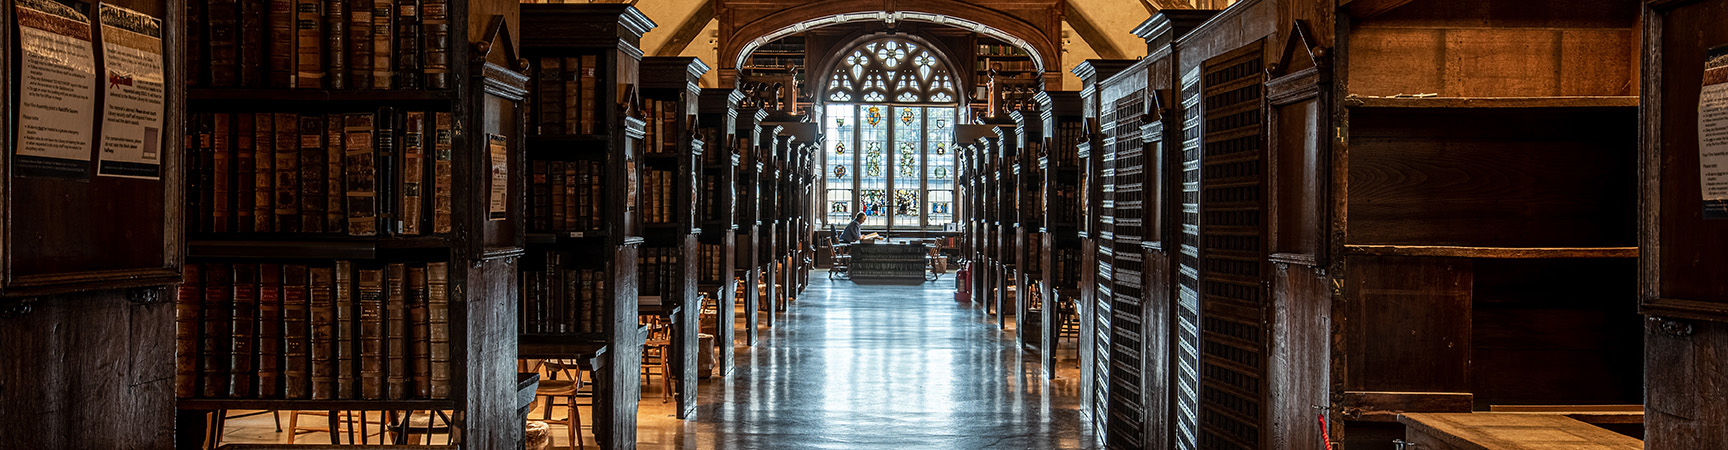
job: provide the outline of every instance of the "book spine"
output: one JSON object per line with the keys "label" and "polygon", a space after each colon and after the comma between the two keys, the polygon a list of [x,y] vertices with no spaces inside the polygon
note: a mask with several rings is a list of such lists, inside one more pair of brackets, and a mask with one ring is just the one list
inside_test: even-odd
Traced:
{"label": "book spine", "polygon": [[323,179],[325,183],[324,195],[324,232],[341,234],[346,230],[347,218],[345,212],[346,186],[345,166],[346,150],[345,146],[346,132],[344,120],[346,115],[329,115],[326,123],[325,170]]}
{"label": "book spine", "polygon": [[399,167],[398,133],[401,116],[393,107],[383,107],[377,112],[374,130],[374,171],[378,176],[372,181],[375,203],[373,210],[377,218],[377,234],[399,234],[401,229],[397,208],[398,196],[397,192],[400,172],[391,168]]}
{"label": "book spine", "polygon": [[359,314],[359,366],[358,379],[360,386],[359,392],[361,399],[383,399],[383,361],[384,333],[383,327],[384,271],[379,269],[361,269],[357,277],[357,286]]}
{"label": "book spine", "polygon": [[209,50],[207,62],[210,74],[209,85],[213,87],[234,87],[238,85],[239,34],[239,6],[237,0],[208,0],[206,9],[205,36]]}
{"label": "book spine", "polygon": [[449,331],[449,295],[448,262],[434,262],[428,264],[427,270],[428,324],[429,343],[430,389],[431,399],[448,399],[451,394],[450,342]]}
{"label": "book spine", "polygon": [[235,232],[257,232],[255,219],[256,167],[256,119],[254,114],[242,113],[235,116],[235,167],[232,190],[234,201]]}
{"label": "book spine", "polygon": [[409,393],[409,372],[407,354],[407,339],[409,321],[406,302],[406,269],[404,264],[396,263],[387,266],[386,278],[385,329],[386,345],[385,350],[386,398],[393,400],[405,399]]}
{"label": "book spine", "polygon": [[301,191],[300,182],[300,150],[302,137],[299,131],[300,117],[291,113],[275,113],[274,118],[276,135],[273,193],[273,230],[277,232],[297,232],[301,230],[300,206],[299,195]]}
{"label": "book spine", "polygon": [[436,234],[449,234],[452,230],[452,188],[453,176],[452,157],[454,128],[451,114],[447,112],[436,112],[434,121],[433,162],[432,232]]}
{"label": "book spine", "polygon": [[348,14],[346,0],[322,0],[321,5],[323,22],[325,87],[329,89],[340,90],[352,88],[348,79],[348,50],[350,43],[348,37]]}
{"label": "book spine", "polygon": [[233,306],[230,327],[231,340],[230,355],[230,372],[228,396],[234,398],[249,398],[255,395],[253,388],[257,373],[256,352],[258,301],[257,292],[258,266],[254,264],[233,264]]}
{"label": "book spine", "polygon": [[336,330],[336,398],[345,399],[357,399],[356,356],[357,348],[355,344],[356,324],[355,320],[354,269],[352,261],[336,261],[333,272],[334,286],[334,318]]}
{"label": "book spine", "polygon": [[422,88],[421,77],[421,61],[422,51],[421,41],[422,29],[420,0],[397,0],[397,11],[395,31],[396,44],[393,49],[394,60],[395,87],[401,89],[418,89]]}
{"label": "book spine", "polygon": [[324,233],[325,196],[327,185],[325,181],[325,172],[327,168],[324,135],[326,123],[325,117],[317,115],[302,115],[300,119],[300,144],[299,160],[300,178],[300,204],[299,209],[301,222],[300,231],[308,233]]}
{"label": "book spine", "polygon": [[347,231],[350,236],[373,236],[378,234],[378,213],[375,181],[379,175],[377,169],[373,133],[376,123],[372,114],[348,114],[344,118],[346,136],[344,140],[345,154]]}
{"label": "book spine", "polygon": [[282,277],[283,322],[284,326],[283,336],[284,374],[283,380],[286,399],[309,399],[310,387],[311,348],[310,311],[308,284],[308,267],[304,265],[285,265]]}
{"label": "book spine", "polygon": [[176,304],[176,364],[175,393],[178,398],[193,398],[198,396],[199,367],[200,361],[199,342],[202,325],[200,311],[203,298],[201,265],[195,264],[186,264],[183,271],[183,282],[179,289]]}
{"label": "book spine", "polygon": [[207,232],[212,229],[212,216],[208,205],[213,192],[210,187],[211,177],[209,169],[212,164],[213,116],[207,113],[200,113],[195,116],[192,122],[195,127],[195,137],[192,141],[188,161],[189,166],[188,173],[189,184],[188,191],[188,214],[196,214],[196,220],[188,219],[187,221],[192,231]]}
{"label": "book spine", "polygon": [[326,267],[313,267],[309,271],[310,282],[308,289],[310,316],[311,399],[322,400],[335,398],[337,369],[336,349],[337,325],[335,314],[333,283],[333,269]]}
{"label": "book spine", "polygon": [[410,347],[409,356],[412,361],[412,381],[413,393],[412,398],[423,399],[431,398],[430,383],[430,338],[428,308],[427,275],[425,267],[408,267],[406,275],[406,295],[409,306],[409,338]]}
{"label": "book spine", "polygon": [[296,0],[265,0],[268,10],[266,15],[267,29],[266,39],[268,51],[265,56],[267,60],[267,87],[277,89],[294,88],[297,71],[296,60],[297,45],[295,39],[297,35],[295,16]]}
{"label": "book spine", "polygon": [[548,180],[548,161],[534,159],[531,163],[530,210],[530,226],[533,230],[542,231],[547,231],[551,229],[549,220],[551,204],[549,199],[550,187]]}
{"label": "book spine", "polygon": [[204,299],[201,310],[203,325],[202,333],[203,337],[200,362],[201,386],[201,397],[214,398],[224,397],[228,395],[229,358],[232,342],[230,327],[232,303],[232,272],[227,264],[210,264],[205,266]]}
{"label": "book spine", "polygon": [[213,114],[211,160],[209,171],[211,181],[209,199],[210,217],[211,227],[206,231],[217,232],[228,232],[230,221],[230,163],[233,156],[232,135],[232,115],[224,113]]}
{"label": "book spine", "polygon": [[266,263],[260,265],[258,271],[259,275],[258,298],[259,303],[258,340],[258,397],[263,398],[282,398],[281,375],[282,335],[284,324],[284,317],[281,293],[282,270],[279,264]]}
{"label": "book spine", "polygon": [[548,185],[546,189],[550,205],[548,229],[559,231],[569,230],[566,213],[566,202],[571,201],[565,191],[564,186],[566,182],[565,167],[571,163],[560,161],[550,161],[548,168]]}
{"label": "book spine", "polygon": [[450,53],[451,49],[450,18],[447,0],[422,0],[420,13],[422,22],[422,69],[425,87],[431,89],[450,89],[449,74],[451,68]]}
{"label": "book spine", "polygon": [[326,87],[325,48],[323,7],[322,0],[294,0],[295,46],[295,64],[296,72],[293,87],[307,89],[322,89]]}
{"label": "book spine", "polygon": [[238,84],[243,87],[256,88],[265,86],[266,70],[265,51],[268,47],[265,40],[267,33],[266,28],[268,4],[267,0],[241,0],[239,4],[240,10],[239,23]]}
{"label": "book spine", "polygon": [[186,82],[188,87],[200,87],[209,85],[207,38],[205,28],[207,22],[205,13],[209,2],[185,2],[185,25],[183,29],[186,37],[185,47],[189,70]]}
{"label": "book spine", "polygon": [[374,39],[372,0],[333,0],[346,9],[347,19],[346,53],[347,67],[346,71],[348,87],[352,89],[373,89],[372,83]]}
{"label": "book spine", "polygon": [[422,194],[424,186],[426,160],[425,155],[425,112],[412,111],[406,113],[402,126],[402,156],[400,160],[400,184],[399,217],[401,224],[401,233],[407,235],[422,235],[423,211],[424,199]]}
{"label": "book spine", "polygon": [[393,66],[394,58],[393,48],[395,40],[394,35],[396,6],[394,0],[374,0],[372,6],[372,36],[371,89],[394,89],[394,70]]}
{"label": "book spine", "polygon": [[564,79],[563,58],[548,57],[539,59],[539,66],[535,85],[537,89],[536,107],[538,112],[537,117],[540,133],[552,135],[566,134],[565,122],[566,94]]}
{"label": "book spine", "polygon": [[558,116],[562,117],[565,132],[573,134],[590,134],[594,131],[584,125],[587,111],[583,106],[582,65],[582,59],[578,57],[563,58],[562,65],[562,70],[557,78],[562,85],[563,99],[556,104],[561,108]]}
{"label": "book spine", "polygon": [[583,134],[595,134],[599,128],[606,125],[600,121],[599,114],[605,112],[605,102],[598,98],[599,69],[597,55],[582,55],[580,59],[580,87],[581,129]]}
{"label": "book spine", "polygon": [[257,113],[254,118],[253,141],[254,152],[253,165],[253,178],[251,188],[251,198],[253,223],[251,231],[260,232],[273,232],[274,214],[274,190],[275,142],[274,113]]}

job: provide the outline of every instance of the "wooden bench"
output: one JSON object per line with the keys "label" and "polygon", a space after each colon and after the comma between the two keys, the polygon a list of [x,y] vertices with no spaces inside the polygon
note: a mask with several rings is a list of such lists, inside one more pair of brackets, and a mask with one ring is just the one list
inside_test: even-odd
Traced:
{"label": "wooden bench", "polygon": [[1487,412],[1483,413],[1411,413],[1399,415],[1398,421],[1406,426],[1406,442],[1414,445],[1414,450],[1538,450],[1557,449],[1586,450],[1643,450],[1642,441],[1564,416],[1551,414],[1507,413]]}

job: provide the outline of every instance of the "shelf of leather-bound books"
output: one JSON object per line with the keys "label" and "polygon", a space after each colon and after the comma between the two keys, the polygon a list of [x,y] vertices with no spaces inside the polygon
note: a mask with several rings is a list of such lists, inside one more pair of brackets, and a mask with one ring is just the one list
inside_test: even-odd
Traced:
{"label": "shelf of leather-bound books", "polygon": [[376,237],[261,234],[240,234],[221,236],[203,236],[191,234],[188,246],[188,258],[200,259],[343,259],[368,260],[393,255],[428,254],[447,254],[451,241],[447,236],[388,236]]}
{"label": "shelf of leather-bound books", "polygon": [[368,110],[380,104],[389,104],[399,106],[424,106],[429,109],[448,108],[451,101],[459,99],[457,90],[347,90],[307,89],[241,89],[219,88],[190,88],[187,97],[198,107],[219,108],[226,110],[259,110],[270,108],[331,110],[354,106],[368,106]]}

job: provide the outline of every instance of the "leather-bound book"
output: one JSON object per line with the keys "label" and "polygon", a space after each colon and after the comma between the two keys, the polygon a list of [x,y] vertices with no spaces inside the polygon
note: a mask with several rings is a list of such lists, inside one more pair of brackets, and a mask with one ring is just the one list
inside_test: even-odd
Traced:
{"label": "leather-bound book", "polygon": [[348,82],[348,28],[349,24],[346,4],[348,0],[322,0],[321,5],[324,30],[324,51],[325,87],[334,90],[340,90],[353,88]]}
{"label": "leather-bound book", "polygon": [[216,113],[212,115],[211,163],[209,170],[211,182],[209,186],[210,191],[209,200],[211,227],[206,231],[217,232],[230,232],[231,204],[230,200],[231,162],[233,157],[232,126],[232,115],[225,113]]}
{"label": "leather-bound book", "polygon": [[297,50],[296,39],[297,33],[295,15],[296,0],[266,0],[268,10],[266,14],[267,30],[266,40],[268,49],[266,55],[266,86],[275,89],[294,88],[297,73],[296,58]]}
{"label": "leather-bound book", "polygon": [[355,303],[355,270],[352,261],[337,261],[333,272],[335,305],[336,339],[337,381],[336,398],[345,399],[357,398],[357,355],[358,349],[356,341],[357,327]]}
{"label": "leather-bound book", "polygon": [[309,290],[308,283],[309,269],[306,265],[290,264],[283,267],[281,294],[283,303],[284,329],[282,338],[283,342],[284,399],[305,399],[310,397],[310,356],[311,344]]}
{"label": "leather-bound book", "polygon": [[324,137],[326,117],[319,115],[302,115],[300,119],[300,157],[299,161],[300,177],[300,231],[307,233],[324,233],[325,198],[327,185],[325,181],[327,168]]}
{"label": "leather-bound book", "polygon": [[249,398],[255,396],[254,385],[257,372],[256,357],[258,306],[258,266],[254,264],[234,264],[232,268],[233,286],[233,305],[229,330],[231,334],[229,384],[228,396],[234,398]]}
{"label": "leather-bound book", "polygon": [[239,87],[254,88],[264,87],[266,75],[265,53],[268,47],[266,43],[268,0],[240,0],[238,55],[238,83]]}
{"label": "leather-bound book", "polygon": [[344,148],[346,187],[346,218],[348,234],[354,236],[373,236],[378,234],[377,179],[379,175],[373,134],[375,125],[374,115],[367,113],[344,115],[345,129]]}
{"label": "leather-bound book", "polygon": [[419,111],[406,112],[402,122],[400,170],[398,212],[400,224],[400,233],[406,235],[419,235],[423,233],[425,172],[426,166],[426,113]]}
{"label": "leather-bound book", "polygon": [[445,262],[434,262],[427,265],[427,274],[429,347],[430,383],[430,393],[432,399],[445,399],[451,396],[451,387],[449,315],[449,264]]}
{"label": "leather-bound book", "polygon": [[559,115],[563,118],[565,131],[570,134],[592,134],[593,130],[584,124],[586,110],[582,103],[583,87],[581,83],[586,80],[582,75],[581,58],[572,57],[563,59],[562,66],[563,70],[558,79],[565,85],[562,89],[563,99],[556,104],[563,108]]}
{"label": "leather-bound book", "polygon": [[431,398],[430,389],[430,336],[428,308],[427,276],[425,267],[411,266],[407,267],[405,293],[408,304],[409,328],[408,336],[410,365],[412,366],[412,398],[421,399]]}
{"label": "leather-bound book", "polygon": [[310,282],[308,288],[308,295],[310,311],[311,339],[310,353],[311,361],[311,398],[317,400],[334,399],[336,392],[337,361],[335,352],[337,325],[335,315],[333,269],[328,267],[312,267],[310,271]]}
{"label": "leather-bound book", "polygon": [[234,87],[238,85],[239,55],[239,3],[235,0],[207,0],[205,23],[206,27],[204,37],[208,46],[209,85],[213,87]]}
{"label": "leather-bound book", "polygon": [[372,19],[371,36],[372,42],[370,67],[372,71],[370,81],[370,89],[390,89],[394,88],[393,55],[396,6],[394,0],[373,0],[370,6],[372,10],[371,19]]}
{"label": "leather-bound book", "polygon": [[356,290],[358,295],[359,321],[359,371],[358,376],[360,397],[364,399],[384,399],[384,393],[384,316],[384,300],[385,292],[383,269],[361,269],[358,273]]}
{"label": "leather-bound book", "polygon": [[198,396],[199,366],[199,340],[202,324],[200,317],[203,298],[201,264],[186,264],[183,269],[183,281],[179,289],[176,304],[176,363],[175,392],[177,398],[192,398]]}
{"label": "leather-bound book", "polygon": [[201,386],[200,396],[206,398],[219,398],[228,396],[229,353],[232,345],[230,330],[232,299],[232,273],[228,264],[209,264],[204,267],[204,299],[201,309],[203,324],[200,362]]}
{"label": "leather-bound book", "polygon": [[431,89],[450,89],[451,51],[452,39],[450,31],[451,18],[449,14],[448,0],[422,0],[420,13],[422,22],[422,69],[425,87]]}
{"label": "leather-bound book", "polygon": [[420,0],[396,0],[397,14],[395,21],[395,36],[396,42],[393,48],[395,89],[419,89],[423,86],[421,70],[422,46],[421,42],[422,30]]}
{"label": "leather-bound book", "polygon": [[270,113],[259,113],[254,115],[253,139],[254,155],[253,163],[252,198],[250,202],[253,206],[253,224],[250,231],[259,232],[274,232],[274,186],[275,146],[274,115]]}
{"label": "leather-bound book", "polygon": [[323,0],[294,0],[295,48],[294,52],[296,75],[294,82],[296,88],[307,89],[324,89],[326,74],[323,4]]}
{"label": "leather-bound book", "polygon": [[233,214],[235,218],[235,225],[232,229],[238,232],[256,232],[254,216],[255,211],[256,131],[255,113],[240,113],[235,116],[235,130],[233,138],[235,142],[235,150],[234,171],[231,183],[231,195],[234,200]]}
{"label": "leather-bound book", "polygon": [[584,55],[580,58],[578,81],[580,88],[580,102],[578,107],[581,111],[580,125],[582,134],[596,134],[605,124],[600,121],[599,113],[605,112],[603,108],[609,103],[601,101],[598,97],[600,79],[597,55]]}
{"label": "leather-bound book", "polygon": [[282,300],[282,268],[279,264],[265,263],[259,265],[258,274],[259,279],[258,292],[259,317],[258,324],[258,375],[257,392],[259,398],[273,399],[282,397],[281,366],[284,321],[284,314]]}
{"label": "leather-bound book", "polygon": [[567,133],[565,120],[566,98],[565,81],[567,73],[563,67],[563,57],[547,57],[538,59],[538,68],[535,74],[537,122],[540,134],[555,135]]}
{"label": "leather-bound book", "polygon": [[373,181],[375,205],[372,210],[376,216],[376,235],[391,235],[400,233],[400,223],[397,216],[398,186],[400,174],[398,170],[394,170],[399,164],[400,150],[398,142],[398,134],[401,116],[394,107],[380,107],[375,115],[373,136],[374,170],[376,176]]}
{"label": "leather-bound book", "polygon": [[434,112],[433,157],[432,232],[436,234],[449,234],[452,229],[452,216],[451,218],[453,172],[452,163],[454,130],[452,116],[447,112]]}
{"label": "leather-bound book", "polygon": [[273,230],[277,232],[293,233],[301,231],[300,200],[300,169],[301,137],[299,131],[300,117],[292,113],[275,113],[274,117],[276,137],[273,192]]}
{"label": "leather-bound book", "polygon": [[545,229],[552,231],[567,231],[571,228],[567,224],[566,203],[571,200],[564,192],[565,176],[565,167],[571,163],[560,161],[549,161],[547,169],[547,179],[546,194],[549,198],[549,207],[547,224]]}
{"label": "leather-bound book", "polygon": [[186,168],[185,172],[187,181],[186,192],[186,213],[196,216],[186,218],[187,232],[201,232],[208,231],[206,212],[203,208],[203,196],[207,189],[207,183],[204,179],[205,168],[204,155],[209,138],[211,117],[208,113],[187,114],[187,127],[184,151]]}
{"label": "leather-bound book", "polygon": [[385,323],[386,397],[393,400],[406,399],[409,393],[409,369],[407,355],[408,350],[407,341],[409,321],[407,314],[406,295],[406,267],[401,262],[387,265],[386,276]]}
{"label": "leather-bound book", "polygon": [[346,187],[345,165],[346,151],[345,140],[346,134],[345,115],[330,114],[326,124],[325,171],[325,197],[324,232],[342,234],[347,226],[347,217],[345,213]]}
{"label": "leather-bound book", "polygon": [[550,211],[551,205],[549,197],[550,189],[548,182],[548,169],[549,161],[535,160],[530,163],[530,184],[529,188],[530,196],[530,229],[538,231],[550,231]]}
{"label": "leather-bound book", "polygon": [[209,85],[207,32],[205,28],[205,14],[208,2],[184,2],[185,8],[185,20],[183,29],[186,40],[184,47],[189,68],[186,82],[188,87],[204,87]]}
{"label": "leather-bound book", "polygon": [[346,8],[347,20],[347,81],[351,89],[372,89],[373,39],[373,21],[372,0],[334,0],[335,6]]}

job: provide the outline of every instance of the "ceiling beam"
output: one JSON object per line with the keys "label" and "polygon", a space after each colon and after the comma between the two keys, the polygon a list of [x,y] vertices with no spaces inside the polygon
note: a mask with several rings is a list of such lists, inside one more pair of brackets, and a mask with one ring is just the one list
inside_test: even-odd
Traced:
{"label": "ceiling beam", "polygon": [[654,51],[653,56],[676,56],[681,54],[701,32],[715,17],[714,0],[703,1],[699,8],[678,25],[673,34]]}
{"label": "ceiling beam", "polygon": [[1078,7],[1073,1],[1068,1],[1066,7],[1067,11],[1066,20],[1080,36],[1102,59],[1124,59],[1124,53],[1104,34],[1098,28]]}

